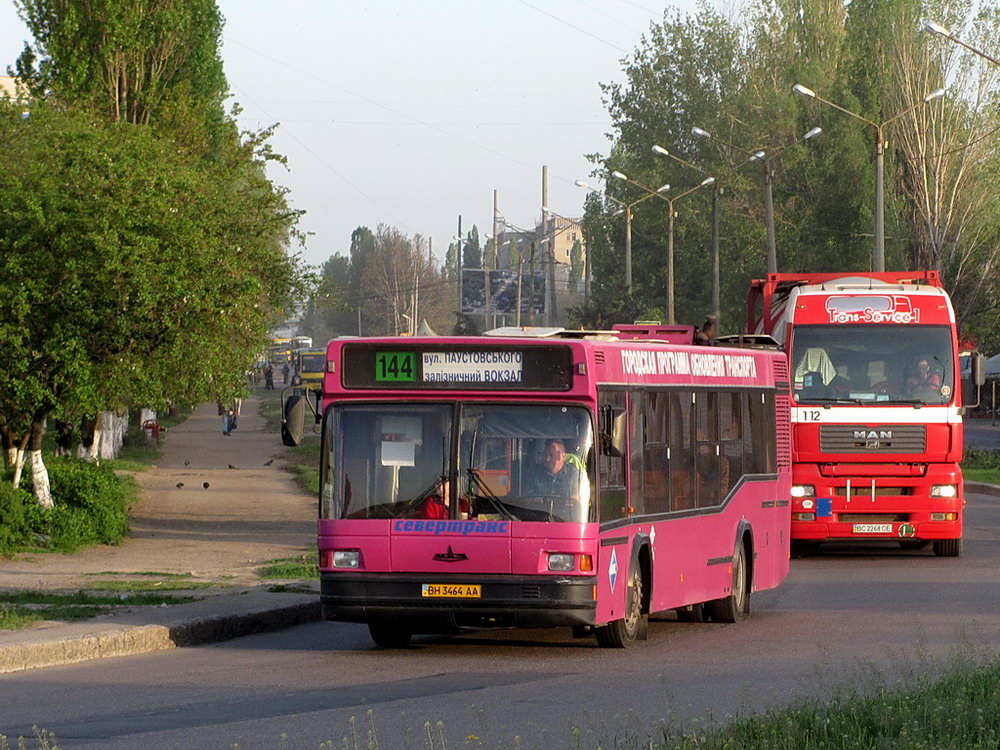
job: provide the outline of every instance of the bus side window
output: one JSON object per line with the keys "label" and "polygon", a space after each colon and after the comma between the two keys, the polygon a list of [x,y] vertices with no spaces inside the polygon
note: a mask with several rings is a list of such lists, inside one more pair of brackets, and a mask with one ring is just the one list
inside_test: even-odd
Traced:
{"label": "bus side window", "polygon": [[743,473],[743,450],[742,405],[746,395],[738,392],[721,393],[720,410],[720,442],[722,482],[722,497],[726,497],[732,489],[739,481]]}
{"label": "bus side window", "polygon": [[635,390],[629,394],[629,408],[628,412],[629,432],[629,443],[628,447],[629,461],[629,491],[628,496],[631,513],[636,514],[646,513],[643,494],[645,479],[643,468],[643,437],[645,422],[645,415],[643,409],[643,391]]}
{"label": "bus side window", "polygon": [[644,404],[645,426],[643,437],[644,513],[661,513],[670,511],[668,450],[669,444],[669,397],[666,391],[646,391]]}
{"label": "bus side window", "polygon": [[757,474],[774,473],[776,469],[776,457],[774,411],[774,394],[755,391],[748,394],[748,407],[747,411],[749,428],[744,430],[744,452],[745,456],[744,471]]}
{"label": "bus side window", "polygon": [[694,488],[695,484],[693,437],[693,422],[692,418],[694,393],[690,391],[671,392],[670,412],[672,417],[670,421],[670,457],[671,510],[675,511],[695,508]]}
{"label": "bus side window", "polygon": [[720,472],[719,439],[719,392],[697,392],[695,405],[697,442],[696,463],[698,478],[697,507],[712,507],[719,504],[721,479]]}
{"label": "bus side window", "polygon": [[[598,451],[598,485],[600,520],[605,521],[626,517],[627,513],[627,503],[625,473],[625,456],[609,456],[603,451]],[[602,391],[598,392],[598,405],[600,411],[606,406],[625,409],[625,396],[623,391]]]}

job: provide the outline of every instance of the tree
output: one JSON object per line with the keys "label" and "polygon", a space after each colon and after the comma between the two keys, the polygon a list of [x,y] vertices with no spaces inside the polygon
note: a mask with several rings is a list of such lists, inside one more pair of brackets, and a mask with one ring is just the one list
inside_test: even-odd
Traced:
{"label": "tree", "polygon": [[27,44],[17,62],[17,73],[33,97],[89,109],[106,119],[141,124],[192,121],[223,123],[222,104],[228,89],[219,52],[223,20],[214,0],[14,0],[20,14],[36,40],[33,47]]}
{"label": "tree", "polygon": [[235,386],[264,342],[273,311],[287,305],[296,287],[296,261],[285,253],[284,243],[296,217],[263,175],[262,165],[247,158],[254,143],[231,144],[212,169],[146,128],[125,123],[105,124],[68,109],[37,102],[26,119],[14,106],[0,107],[0,136],[7,145],[0,185],[0,341],[11,362],[0,373],[5,424],[29,428],[36,495],[46,504],[48,489],[40,454],[43,425],[48,416],[89,414],[133,404],[213,398]]}

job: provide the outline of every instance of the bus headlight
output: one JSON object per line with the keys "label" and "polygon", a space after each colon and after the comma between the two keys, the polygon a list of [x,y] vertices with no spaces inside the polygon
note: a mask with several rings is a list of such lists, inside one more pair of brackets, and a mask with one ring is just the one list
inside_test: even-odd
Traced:
{"label": "bus headlight", "polygon": [[930,497],[949,498],[953,498],[957,496],[957,485],[932,485],[930,492]]}
{"label": "bus headlight", "polygon": [[360,550],[335,550],[333,554],[333,567],[338,568],[352,568],[356,569],[360,567]]}
{"label": "bus headlight", "polygon": [[551,571],[573,571],[575,567],[573,554],[556,553],[548,555],[548,569]]}
{"label": "bus headlight", "polygon": [[812,485],[793,485],[791,488],[790,493],[793,498],[811,497],[815,497],[815,487]]}

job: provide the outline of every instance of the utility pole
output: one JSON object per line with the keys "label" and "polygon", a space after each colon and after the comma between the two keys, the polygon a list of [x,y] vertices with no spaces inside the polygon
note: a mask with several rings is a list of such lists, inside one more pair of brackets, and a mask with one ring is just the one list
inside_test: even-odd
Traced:
{"label": "utility pole", "polygon": [[457,245],[456,264],[457,286],[458,303],[457,312],[457,317],[461,315],[463,310],[463,278],[462,269],[463,265],[462,252],[462,216],[458,214],[458,228],[456,237]]}
{"label": "utility pole", "polygon": [[548,212],[546,208],[548,204],[548,176],[547,165],[542,165],[542,223],[544,239],[547,239],[547,251],[543,253],[544,261],[547,265],[545,296],[545,325],[552,326],[557,318],[557,311],[555,281],[556,276],[554,247],[555,233],[549,234]]}
{"label": "utility pole", "polygon": [[[487,274],[487,283],[489,292],[487,299],[492,301],[491,272],[498,267],[499,251],[498,216],[499,215],[498,200],[498,190],[494,188],[493,195],[493,224],[492,228],[493,246],[493,260],[490,270]],[[495,309],[492,314],[492,327],[497,328],[497,318]]]}

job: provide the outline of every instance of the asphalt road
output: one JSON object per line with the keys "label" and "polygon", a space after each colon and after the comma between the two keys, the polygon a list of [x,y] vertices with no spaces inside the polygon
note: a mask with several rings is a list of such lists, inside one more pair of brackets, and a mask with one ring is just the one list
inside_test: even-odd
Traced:
{"label": "asphalt road", "polygon": [[[369,709],[381,748],[428,748],[449,747],[515,747],[514,736],[521,737],[520,748],[607,747],[616,739],[655,736],[658,722],[715,719],[786,704],[804,696],[823,696],[843,685],[870,684],[873,674],[891,680],[938,668],[956,653],[997,652],[1000,632],[1000,498],[973,495],[968,508],[965,553],[961,558],[937,558],[927,552],[905,552],[892,546],[825,550],[818,556],[794,561],[791,575],[778,590],[754,595],[754,617],[738,625],[684,624],[666,618],[652,624],[649,641],[625,651],[598,650],[591,639],[573,640],[566,631],[519,631],[449,638],[421,637],[406,651],[375,650],[363,625],[318,623],[216,645],[0,676],[0,734],[29,736],[34,724],[54,732],[63,750],[162,748],[314,748],[331,739],[334,747],[368,748]],[[424,722],[432,722],[433,744],[425,737]]]}

